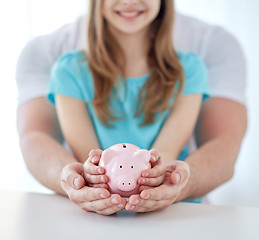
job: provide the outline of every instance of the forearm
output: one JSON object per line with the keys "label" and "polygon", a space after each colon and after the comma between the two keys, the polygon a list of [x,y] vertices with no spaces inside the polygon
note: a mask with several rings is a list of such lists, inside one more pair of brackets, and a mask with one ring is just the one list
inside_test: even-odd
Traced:
{"label": "forearm", "polygon": [[23,135],[20,142],[21,149],[24,159],[29,170],[34,177],[45,186],[50,189],[60,194],[66,195],[61,186],[61,173],[64,166],[70,163],[76,162],[76,160],[60,143],[50,136],[42,132],[38,131],[33,131]]}
{"label": "forearm", "polygon": [[160,151],[162,157],[162,161],[165,163],[172,160],[172,159],[176,160],[183,148],[186,143],[192,134],[195,124],[197,120],[201,103],[201,95],[197,94],[192,95],[181,96],[176,105],[166,120],[159,134],[152,147],[152,148],[156,149]]}
{"label": "forearm", "polygon": [[177,200],[180,201],[186,199],[191,199],[201,197],[213,190],[223,183],[229,180],[232,176],[234,172],[234,167],[239,151],[241,145],[241,141],[235,140],[227,136],[223,136],[211,140],[205,143],[196,151],[188,157],[185,161],[189,164],[190,168],[190,176],[189,180],[187,184],[179,196]]}

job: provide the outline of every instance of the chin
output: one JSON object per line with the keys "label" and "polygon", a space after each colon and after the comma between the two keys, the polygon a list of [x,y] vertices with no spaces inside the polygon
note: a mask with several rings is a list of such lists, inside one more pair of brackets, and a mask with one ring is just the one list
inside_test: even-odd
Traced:
{"label": "chin", "polygon": [[121,27],[116,30],[118,31],[122,34],[129,35],[134,35],[139,33],[143,31],[143,29],[139,28],[133,28],[125,27]]}

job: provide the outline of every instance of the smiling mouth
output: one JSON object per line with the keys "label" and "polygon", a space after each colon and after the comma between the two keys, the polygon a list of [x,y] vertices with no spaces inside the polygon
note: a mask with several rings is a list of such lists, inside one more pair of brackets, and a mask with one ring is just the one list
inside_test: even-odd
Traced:
{"label": "smiling mouth", "polygon": [[128,19],[132,18],[135,18],[141,15],[144,11],[123,11],[119,12],[121,11],[116,11],[116,13],[120,16],[126,18],[130,18]]}

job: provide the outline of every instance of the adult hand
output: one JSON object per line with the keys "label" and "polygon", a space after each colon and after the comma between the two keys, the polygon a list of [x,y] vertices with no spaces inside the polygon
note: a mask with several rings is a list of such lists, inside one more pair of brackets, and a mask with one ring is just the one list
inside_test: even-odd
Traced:
{"label": "adult hand", "polygon": [[71,201],[77,204],[82,210],[96,212],[103,215],[110,215],[124,208],[126,204],[126,199],[122,198],[117,194],[110,194],[107,189],[99,188],[95,188],[86,186],[87,183],[84,178],[84,168],[82,163],[73,163],[66,165],[63,169],[61,176],[61,185],[63,189],[66,193]]}
{"label": "adult hand", "polygon": [[139,195],[132,195],[129,200],[125,208],[126,210],[130,210],[138,212],[149,212],[159,210],[167,207],[174,203],[187,183],[189,179],[190,173],[190,169],[188,164],[182,161],[174,160],[167,164],[165,180],[163,184],[157,187],[143,190]]}

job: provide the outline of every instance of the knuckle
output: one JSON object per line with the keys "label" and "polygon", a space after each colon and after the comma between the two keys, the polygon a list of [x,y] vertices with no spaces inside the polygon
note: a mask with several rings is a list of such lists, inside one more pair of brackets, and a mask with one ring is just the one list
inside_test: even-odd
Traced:
{"label": "knuckle", "polygon": [[95,176],[90,175],[88,174],[87,178],[87,182],[90,184],[95,184],[96,183],[96,179]]}

